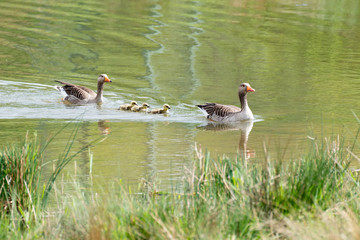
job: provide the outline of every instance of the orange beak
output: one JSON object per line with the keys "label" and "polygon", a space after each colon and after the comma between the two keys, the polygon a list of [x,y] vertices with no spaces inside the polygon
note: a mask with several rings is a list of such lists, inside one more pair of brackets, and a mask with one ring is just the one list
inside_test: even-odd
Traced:
{"label": "orange beak", "polygon": [[246,91],[249,92],[255,92],[255,89],[254,89],[249,86],[247,86]]}
{"label": "orange beak", "polygon": [[113,82],[108,78],[106,76],[104,82]]}

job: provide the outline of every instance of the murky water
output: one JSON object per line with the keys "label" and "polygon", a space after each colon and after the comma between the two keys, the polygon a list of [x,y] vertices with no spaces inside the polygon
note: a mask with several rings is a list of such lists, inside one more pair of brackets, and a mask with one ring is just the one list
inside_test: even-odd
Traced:
{"label": "murky water", "polygon": [[[358,125],[352,112],[360,116],[360,2],[356,1],[189,1],[26,1],[0,1],[0,137],[2,145],[22,139],[27,131],[36,132],[42,140],[47,139],[68,123],[76,119],[82,121],[73,152],[103,137],[102,141],[81,154],[66,168],[68,173],[88,184],[90,168],[89,159],[93,155],[92,177],[106,184],[117,179],[136,184],[142,177],[158,179],[160,187],[167,188],[183,175],[184,167],[191,165],[195,142],[215,155],[235,155],[245,149],[249,161],[261,161],[264,144],[273,150],[273,157],[288,160],[303,153],[309,142],[308,136],[320,138],[343,133],[349,141],[355,136]],[[254,122],[248,122],[235,126],[217,126],[207,122],[202,113],[193,105],[211,101],[227,104],[239,105],[236,89],[241,82],[248,82],[257,91],[248,95],[249,104],[256,118]],[[56,79],[86,86],[96,90],[96,80],[99,73],[107,73],[113,82],[105,85],[103,105],[71,106],[61,103],[61,94],[54,89]],[[119,105],[132,101],[145,102],[156,108],[168,103],[172,108],[168,116],[117,111]],[[63,150],[76,124],[70,123],[55,139],[46,152],[47,161],[55,160]]]}

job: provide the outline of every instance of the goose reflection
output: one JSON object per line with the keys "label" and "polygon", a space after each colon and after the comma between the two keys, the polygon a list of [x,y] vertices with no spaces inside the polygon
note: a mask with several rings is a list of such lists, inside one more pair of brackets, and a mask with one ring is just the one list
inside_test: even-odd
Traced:
{"label": "goose reflection", "polygon": [[102,135],[106,135],[110,134],[110,127],[105,124],[109,122],[108,120],[99,120],[98,123],[98,128],[100,132]]}
{"label": "goose reflection", "polygon": [[219,131],[240,131],[240,138],[238,146],[239,153],[247,160],[248,159],[255,157],[255,150],[247,149],[247,144],[249,136],[250,133],[253,127],[253,123],[252,119],[247,121],[228,123],[208,122],[207,124],[199,126],[198,128],[206,130]]}

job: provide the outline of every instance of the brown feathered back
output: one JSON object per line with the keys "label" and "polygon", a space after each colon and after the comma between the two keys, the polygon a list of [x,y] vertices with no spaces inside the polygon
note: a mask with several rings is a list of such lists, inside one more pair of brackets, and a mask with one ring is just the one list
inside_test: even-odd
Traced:
{"label": "brown feathered back", "polygon": [[82,100],[96,97],[96,93],[92,90],[86,87],[75,85],[70,83],[64,82],[58,80],[54,80],[57,82],[63,85],[62,87],[64,91],[65,91],[67,95],[76,97],[77,98],[80,100]]}
{"label": "brown feathered back", "polygon": [[198,107],[203,110],[205,110],[209,116],[212,116],[214,114],[221,117],[225,117],[233,113],[241,111],[242,110],[238,107],[231,105],[225,105],[214,103],[206,103],[203,105],[195,105]]}

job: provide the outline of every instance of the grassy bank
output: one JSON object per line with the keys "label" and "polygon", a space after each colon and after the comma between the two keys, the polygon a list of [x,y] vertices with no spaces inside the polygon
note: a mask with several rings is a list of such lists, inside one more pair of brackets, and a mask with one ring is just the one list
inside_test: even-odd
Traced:
{"label": "grassy bank", "polygon": [[[240,158],[212,158],[209,153],[203,153],[201,149],[197,149],[192,169],[188,169],[178,192],[159,192],[149,183],[142,184],[137,194],[128,193],[123,186],[114,184],[116,190],[109,193],[84,193],[79,189],[71,196],[56,196],[60,200],[57,207],[51,207],[44,203],[44,192],[52,190],[39,184],[39,175],[41,171],[41,159],[36,142],[27,140],[21,145],[4,149],[0,155],[1,163],[1,178],[1,204],[0,237],[4,239],[172,239],[273,239],[281,238],[300,239],[332,238],[337,239],[356,239],[360,237],[360,214],[359,181],[356,170],[351,166],[358,166],[359,162],[352,165],[352,161],[360,161],[352,152],[352,146],[347,146],[339,138],[319,143],[314,142],[311,150],[302,158],[284,163],[265,158],[262,164],[253,164]],[[60,162],[67,163],[71,158],[65,156]],[[54,182],[57,175],[48,180]]]}

